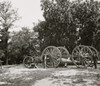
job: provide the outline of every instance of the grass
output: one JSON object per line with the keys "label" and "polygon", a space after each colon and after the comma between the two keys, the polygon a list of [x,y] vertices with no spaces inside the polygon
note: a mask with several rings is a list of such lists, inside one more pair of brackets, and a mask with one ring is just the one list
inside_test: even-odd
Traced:
{"label": "grass", "polygon": [[[73,81],[74,84],[79,83],[85,83],[84,79],[93,79],[93,78],[98,81],[93,83],[96,84],[98,86],[100,86],[100,82],[99,84],[100,80],[100,68],[99,66],[98,70],[92,69],[88,69],[89,71],[93,71],[94,73],[94,71],[98,73],[99,74],[93,74],[95,75],[88,74],[88,77],[86,74],[83,76],[79,76],[75,75],[75,76],[66,77],[62,76],[64,77],[60,77],[51,76],[51,72],[52,73],[56,71],[60,71],[69,70],[72,68],[67,67],[69,68],[52,68],[40,70],[28,69],[31,71],[24,70],[26,71],[24,71],[20,74],[11,74],[9,71],[8,74],[4,74],[8,71],[9,68],[6,68],[6,70],[4,70],[1,72],[0,73],[0,82],[4,83],[2,84],[0,84],[0,86],[34,86],[34,82],[35,84],[36,80],[40,80],[44,78],[49,77],[56,79],[62,79],[60,78],[64,79],[63,78],[66,80],[66,78],[74,80],[74,79],[78,79],[75,81]],[[83,70],[83,71],[87,69],[77,69],[73,68],[76,70],[80,70],[79,71]],[[67,82],[63,82],[66,84],[67,84]]]}
{"label": "grass", "polygon": [[[35,81],[38,80],[42,79],[46,77],[50,77],[50,76],[53,71],[53,69],[49,70],[51,69],[46,69],[48,70],[38,70],[28,71],[30,72],[23,74],[25,73],[18,75],[11,76],[13,77],[11,78],[12,77],[8,74],[5,74],[1,73],[0,82],[4,82],[4,84],[0,84],[0,86],[31,86],[35,83],[33,82],[37,82]],[[31,69],[30,68],[30,70],[31,70]]]}

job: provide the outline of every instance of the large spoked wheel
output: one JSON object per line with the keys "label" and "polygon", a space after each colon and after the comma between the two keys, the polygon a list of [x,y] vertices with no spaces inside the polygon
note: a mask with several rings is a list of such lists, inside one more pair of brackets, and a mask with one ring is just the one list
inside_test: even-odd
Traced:
{"label": "large spoked wheel", "polygon": [[33,62],[33,57],[30,56],[26,56],[23,61],[24,66],[27,68],[31,68],[33,66],[31,65]]}
{"label": "large spoked wheel", "polygon": [[72,52],[72,60],[74,64],[78,67],[87,67],[91,65],[92,61],[92,53],[91,49],[86,46],[82,45],[78,45],[80,46],[76,46]]}
{"label": "large spoked wheel", "polygon": [[62,58],[60,50],[56,47],[54,46],[49,46],[45,48],[42,53],[42,56],[41,56],[43,60],[45,67],[49,67],[49,68],[53,67],[57,67],[60,63],[61,59],[61,56]]}

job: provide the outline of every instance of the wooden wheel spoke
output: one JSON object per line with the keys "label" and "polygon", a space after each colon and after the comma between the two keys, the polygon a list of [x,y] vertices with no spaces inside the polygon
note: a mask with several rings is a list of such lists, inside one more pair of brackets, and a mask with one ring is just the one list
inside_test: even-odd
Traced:
{"label": "wooden wheel spoke", "polygon": [[88,58],[84,58],[83,60],[84,66],[87,66],[87,68],[90,64],[90,59]]}
{"label": "wooden wheel spoke", "polygon": [[50,54],[50,50],[48,48],[45,52],[47,55]]}
{"label": "wooden wheel spoke", "polygon": [[49,49],[50,54],[52,54],[53,50],[54,49],[50,48]]}
{"label": "wooden wheel spoke", "polygon": [[54,64],[55,66],[58,62],[59,61],[60,63],[60,60],[55,60],[57,59],[54,60]]}
{"label": "wooden wheel spoke", "polygon": [[28,64],[32,63],[33,62],[28,60],[27,62],[24,62]]}
{"label": "wooden wheel spoke", "polygon": [[78,50],[74,51],[74,55],[78,55],[80,53],[77,51]]}

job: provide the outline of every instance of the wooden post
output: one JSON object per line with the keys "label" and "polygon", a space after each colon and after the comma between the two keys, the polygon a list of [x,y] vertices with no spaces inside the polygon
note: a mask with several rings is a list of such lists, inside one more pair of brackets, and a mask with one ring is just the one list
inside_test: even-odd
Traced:
{"label": "wooden post", "polygon": [[44,68],[46,68],[46,56],[45,54],[44,61]]}
{"label": "wooden post", "polygon": [[4,62],[0,60],[0,65],[2,70],[2,62]]}

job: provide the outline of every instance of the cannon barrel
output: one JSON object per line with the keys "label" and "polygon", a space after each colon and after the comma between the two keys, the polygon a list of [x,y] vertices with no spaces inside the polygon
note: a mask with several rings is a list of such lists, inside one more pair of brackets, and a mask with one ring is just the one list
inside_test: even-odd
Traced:
{"label": "cannon barrel", "polygon": [[67,61],[67,60],[70,55],[68,51],[65,47],[57,47],[53,46],[49,46],[45,48],[42,53],[41,57],[42,57],[44,61],[44,65],[47,67],[53,67],[64,66]]}

